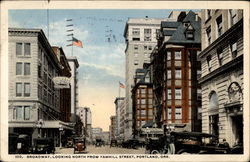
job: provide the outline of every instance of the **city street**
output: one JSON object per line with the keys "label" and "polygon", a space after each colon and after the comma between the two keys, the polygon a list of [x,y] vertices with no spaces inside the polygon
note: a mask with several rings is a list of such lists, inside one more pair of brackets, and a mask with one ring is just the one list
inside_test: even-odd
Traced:
{"label": "city street", "polygon": [[[78,154],[144,154],[145,152],[145,148],[131,149],[122,148],[118,147],[112,147],[106,146],[100,147],[96,147],[92,145],[88,145],[86,151],[81,153],[75,153]],[[65,148],[59,149],[61,148],[56,148],[56,150],[55,154],[74,154],[74,149],[72,148]]]}

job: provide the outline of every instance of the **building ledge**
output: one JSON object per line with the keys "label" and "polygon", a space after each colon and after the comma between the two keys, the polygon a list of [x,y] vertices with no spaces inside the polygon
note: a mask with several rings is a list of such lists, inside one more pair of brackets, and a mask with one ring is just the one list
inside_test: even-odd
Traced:
{"label": "building ledge", "polygon": [[[203,84],[205,82],[214,78],[215,77],[225,73],[226,71],[235,70],[235,67],[239,68],[241,67],[243,68],[243,55],[241,55],[231,61],[223,65],[217,69],[211,72],[203,77],[199,79],[199,84]],[[238,65],[242,65],[242,66],[238,66]]]}

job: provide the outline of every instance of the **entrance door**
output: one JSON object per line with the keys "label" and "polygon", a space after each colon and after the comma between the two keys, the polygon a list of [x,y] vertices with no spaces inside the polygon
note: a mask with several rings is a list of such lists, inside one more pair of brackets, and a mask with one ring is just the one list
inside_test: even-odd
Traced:
{"label": "entrance door", "polygon": [[231,117],[232,121],[232,129],[233,135],[232,133],[234,143],[235,143],[237,139],[239,141],[237,142],[243,143],[243,116],[241,115],[236,115],[238,116],[233,116]]}

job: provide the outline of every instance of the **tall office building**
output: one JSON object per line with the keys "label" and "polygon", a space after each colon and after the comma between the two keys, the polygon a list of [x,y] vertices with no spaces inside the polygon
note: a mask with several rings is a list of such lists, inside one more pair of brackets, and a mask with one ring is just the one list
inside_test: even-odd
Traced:
{"label": "tall office building", "polygon": [[157,43],[157,41],[156,36],[160,28],[161,21],[167,21],[167,17],[166,19],[161,19],[151,18],[145,17],[147,18],[129,19],[128,20],[125,27],[124,36],[126,40],[127,46],[125,51],[126,57],[126,75],[125,73],[126,79],[125,83],[126,85],[125,108],[125,130],[124,134],[126,139],[132,138],[132,97],[131,99],[132,94],[131,92],[132,88],[130,87],[134,86],[135,69],[142,68],[144,63],[149,63],[150,61],[150,55],[152,51],[155,47]]}
{"label": "tall office building", "polygon": [[73,124],[75,122],[76,118],[76,109],[78,106],[78,73],[77,68],[78,70],[79,64],[77,58],[74,56],[67,56],[67,58],[71,71],[71,79],[70,83],[71,87],[71,115],[70,120]]}

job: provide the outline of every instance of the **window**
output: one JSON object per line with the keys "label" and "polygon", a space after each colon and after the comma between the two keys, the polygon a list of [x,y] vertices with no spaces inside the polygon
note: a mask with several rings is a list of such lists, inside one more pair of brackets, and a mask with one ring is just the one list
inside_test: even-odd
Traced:
{"label": "window", "polygon": [[141,99],[141,104],[146,104],[146,99]]}
{"label": "window", "polygon": [[24,106],[24,120],[30,120],[30,106]]}
{"label": "window", "polygon": [[152,46],[148,46],[148,50],[152,50]]}
{"label": "window", "polygon": [[42,68],[40,64],[38,66],[38,77],[41,78],[42,78]]}
{"label": "window", "polygon": [[30,95],[30,83],[24,83],[24,95],[25,97],[29,97]]}
{"label": "window", "polygon": [[147,35],[151,35],[151,29],[144,29],[144,34]]}
{"label": "window", "polygon": [[47,73],[45,71],[43,75],[44,78],[43,79],[45,84],[47,84]]}
{"label": "window", "polygon": [[171,99],[172,93],[171,94],[171,89],[169,87],[167,90],[167,95],[168,99]]}
{"label": "window", "polygon": [[182,108],[180,107],[176,107],[175,110],[175,119],[182,119]]}
{"label": "window", "polygon": [[147,50],[147,46],[144,46],[144,50]]}
{"label": "window", "polygon": [[233,56],[233,58],[237,56],[237,42],[233,42],[235,43],[231,43],[230,47],[231,45],[232,58]]}
{"label": "window", "polygon": [[182,99],[182,92],[180,88],[176,88],[178,89],[175,89],[175,99]]}
{"label": "window", "polygon": [[138,65],[138,60],[135,60],[134,63],[134,65]]}
{"label": "window", "polygon": [[22,43],[16,43],[16,55],[18,56],[22,55]]}
{"label": "window", "polygon": [[138,45],[134,45],[134,50],[138,50]]}
{"label": "window", "polygon": [[229,10],[230,14],[230,19],[231,23],[230,21],[231,26],[235,24],[236,24],[237,20],[237,10],[233,9],[231,9]]}
{"label": "window", "polygon": [[31,54],[30,51],[30,43],[24,43],[24,55],[30,55]]}
{"label": "window", "polygon": [[151,37],[149,36],[145,36],[144,39],[144,41],[151,41]]}
{"label": "window", "polygon": [[24,63],[24,75],[30,75],[30,63]]}
{"label": "window", "polygon": [[16,96],[22,96],[22,83],[16,83]]}
{"label": "window", "polygon": [[132,35],[136,35],[136,36],[140,35],[140,29],[138,28],[132,28]]}
{"label": "window", "polygon": [[175,51],[175,58],[176,60],[180,60],[181,58],[181,51]]}
{"label": "window", "polygon": [[181,69],[176,69],[175,72],[175,78],[177,79],[181,79]]}
{"label": "window", "polygon": [[15,109],[16,114],[15,115],[17,120],[22,120],[23,118],[23,113],[22,106],[16,106]]}
{"label": "window", "polygon": [[16,75],[22,75],[22,63],[21,62],[17,62],[16,65]]}
{"label": "window", "polygon": [[211,26],[209,26],[206,30],[207,40],[207,44],[210,45],[211,43]]}
{"label": "window", "polygon": [[219,38],[223,33],[222,28],[222,16],[220,16],[216,19],[217,25],[217,32]]}
{"label": "window", "polygon": [[171,79],[171,70],[167,70],[167,79]]}
{"label": "window", "polygon": [[141,116],[145,116],[146,114],[146,110],[141,110]]}
{"label": "window", "polygon": [[169,121],[170,120],[172,119],[172,110],[173,109],[169,108],[168,109],[167,115],[168,113],[167,117]]}
{"label": "window", "polygon": [[190,30],[186,31],[186,38],[189,40],[193,40],[194,38],[194,31],[193,30]]}
{"label": "window", "polygon": [[207,56],[208,71],[209,70],[210,72],[212,67],[211,62],[212,62],[211,55]]}
{"label": "window", "polygon": [[132,38],[133,41],[140,41],[140,38]]}
{"label": "window", "polygon": [[217,53],[219,65],[222,65],[223,57],[223,49],[221,47],[217,49]]}
{"label": "window", "polygon": [[171,60],[171,51],[167,51],[167,60]]}
{"label": "window", "polygon": [[146,93],[146,89],[141,89],[140,92],[141,90],[141,94],[145,94]]}

